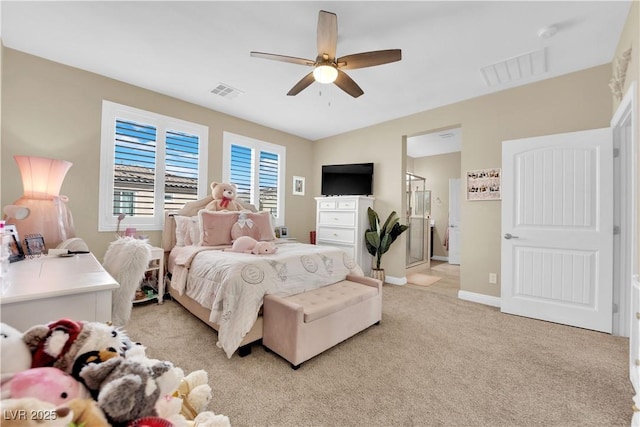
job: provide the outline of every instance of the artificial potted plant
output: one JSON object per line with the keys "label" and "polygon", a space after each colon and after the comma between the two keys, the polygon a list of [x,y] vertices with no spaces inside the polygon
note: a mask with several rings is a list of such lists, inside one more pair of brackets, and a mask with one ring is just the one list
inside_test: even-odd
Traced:
{"label": "artificial potted plant", "polygon": [[365,233],[365,242],[368,252],[375,257],[375,268],[372,268],[372,277],[380,280],[384,282],[385,278],[384,269],[381,268],[382,255],[388,251],[392,243],[405,231],[410,227],[399,224],[399,219],[395,210],[390,214],[381,228],[378,214],[370,207],[368,209],[368,215],[370,227]]}

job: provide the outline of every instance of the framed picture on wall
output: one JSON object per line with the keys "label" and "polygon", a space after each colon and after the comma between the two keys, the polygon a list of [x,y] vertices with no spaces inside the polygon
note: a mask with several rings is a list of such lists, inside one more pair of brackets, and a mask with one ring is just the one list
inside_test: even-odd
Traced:
{"label": "framed picture on wall", "polygon": [[299,195],[303,196],[305,193],[305,179],[304,177],[294,176],[293,179],[293,195]]}
{"label": "framed picture on wall", "polygon": [[467,200],[501,200],[501,168],[492,168],[490,169],[473,170],[467,172]]}

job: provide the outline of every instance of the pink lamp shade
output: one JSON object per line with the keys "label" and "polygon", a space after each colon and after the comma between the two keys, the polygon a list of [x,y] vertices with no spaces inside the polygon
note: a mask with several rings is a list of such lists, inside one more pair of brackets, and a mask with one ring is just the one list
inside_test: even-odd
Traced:
{"label": "pink lamp shade", "polygon": [[29,209],[30,213],[25,219],[9,218],[6,223],[15,224],[21,239],[28,235],[39,234],[43,237],[47,248],[54,248],[63,241],[75,235],[73,220],[72,216],[66,205],[68,198],[59,194],[62,183],[72,163],[67,161],[39,157],[23,156],[13,156],[20,170],[23,182],[23,196],[12,204]]}

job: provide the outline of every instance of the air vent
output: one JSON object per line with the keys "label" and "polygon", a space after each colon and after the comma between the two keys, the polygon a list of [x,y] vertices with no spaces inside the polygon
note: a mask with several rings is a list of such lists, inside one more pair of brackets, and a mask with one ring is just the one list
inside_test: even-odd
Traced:
{"label": "air vent", "polygon": [[533,76],[545,73],[547,71],[546,56],[546,48],[543,48],[493,64],[481,68],[481,73],[486,85],[490,87],[509,83],[529,78]]}
{"label": "air vent", "polygon": [[219,83],[217,87],[210,92],[221,97],[228,99],[233,99],[245,93],[238,89],[232,87],[223,83]]}

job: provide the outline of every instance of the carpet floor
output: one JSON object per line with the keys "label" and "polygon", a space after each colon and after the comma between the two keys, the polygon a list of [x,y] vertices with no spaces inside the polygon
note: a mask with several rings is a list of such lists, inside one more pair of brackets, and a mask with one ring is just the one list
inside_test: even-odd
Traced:
{"label": "carpet floor", "polygon": [[209,410],[229,416],[233,426],[574,426],[629,426],[631,418],[633,389],[628,379],[628,339],[592,331],[503,314],[498,309],[457,299],[431,291],[429,287],[416,287],[385,285],[383,289],[383,318],[380,325],[373,326],[305,363],[296,372],[282,358],[254,344],[252,355],[242,358],[235,355],[229,360],[216,345],[216,333],[173,301],[135,307],[127,329],[132,338],[146,345],[149,357],[170,360],[188,372],[198,369],[206,369],[214,395]]}

